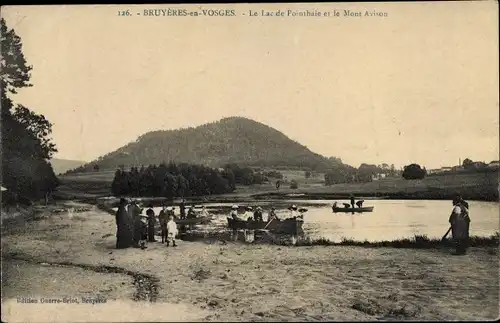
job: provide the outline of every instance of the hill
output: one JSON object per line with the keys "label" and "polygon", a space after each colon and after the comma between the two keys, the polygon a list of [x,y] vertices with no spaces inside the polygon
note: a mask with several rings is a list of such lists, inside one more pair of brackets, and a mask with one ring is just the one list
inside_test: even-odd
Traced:
{"label": "hill", "polygon": [[82,167],[79,171],[91,171],[97,163],[100,170],[109,169],[115,169],[121,166],[125,167],[156,164],[167,162],[201,164],[212,167],[220,167],[229,163],[234,163],[245,166],[276,168],[282,167],[323,171],[333,169],[352,169],[352,167],[345,165],[337,158],[327,158],[311,151],[306,147],[292,140],[282,133],[264,124],[242,117],[231,117],[196,127],[175,130],[157,131],[150,132],[141,136],[134,142],[128,144]]}
{"label": "hill", "polygon": [[69,170],[74,169],[81,166],[85,164],[87,162],[82,161],[72,160],[60,159],[54,158],[50,160],[50,164],[51,164],[55,174],[61,174],[66,172]]}

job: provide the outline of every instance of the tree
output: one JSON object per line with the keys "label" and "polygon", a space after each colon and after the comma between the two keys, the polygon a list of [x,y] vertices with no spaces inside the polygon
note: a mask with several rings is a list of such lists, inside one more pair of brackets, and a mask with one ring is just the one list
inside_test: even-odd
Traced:
{"label": "tree", "polygon": [[390,169],[390,174],[391,176],[395,176],[396,175],[396,171],[395,166],[394,164],[391,164]]}
{"label": "tree", "polygon": [[178,181],[177,186],[177,195],[180,197],[184,197],[186,194],[187,189],[188,191],[188,182],[184,176],[183,175],[179,175],[177,178]]}
{"label": "tree", "polygon": [[22,50],[22,45],[20,37],[15,32],[13,29],[8,29],[4,18],[0,18],[0,25],[1,58],[0,63],[0,78],[2,93],[17,93],[16,89],[33,86],[29,82],[31,75],[32,66],[28,66]]}
{"label": "tree", "polygon": [[39,115],[30,110],[22,105],[17,105],[13,113],[13,117],[20,123],[22,124],[29,133],[32,136],[38,140],[42,151],[38,152],[40,158],[49,159],[57,152],[56,146],[51,142],[51,138],[49,137],[52,132],[52,125],[43,115]]}
{"label": "tree", "polygon": [[402,177],[407,180],[422,179],[425,177],[426,173],[427,172],[423,169],[422,169],[420,165],[414,163],[409,165],[405,166],[403,170]]}
{"label": "tree", "polygon": [[359,182],[371,182],[374,175],[375,175],[381,170],[378,166],[362,163],[358,169],[357,174],[356,172],[356,177]]}
{"label": "tree", "polygon": [[292,189],[296,189],[298,188],[298,184],[297,181],[293,180],[290,182],[290,188]]}
{"label": "tree", "polygon": [[14,110],[14,104],[7,94],[16,94],[16,89],[30,86],[30,74],[32,67],[28,66],[22,50],[22,42],[13,29],[8,29],[3,17],[0,21],[0,76],[1,110],[2,125],[1,129],[2,147],[2,183],[7,186],[9,190],[19,197],[39,198],[46,197],[59,184],[51,165],[46,161],[57,151],[49,136],[51,132],[51,124],[43,115],[39,115],[19,104]]}
{"label": "tree", "polygon": [[311,177],[311,171],[305,171],[305,178],[308,179]]}
{"label": "tree", "polygon": [[466,169],[467,169],[473,166],[474,164],[474,163],[471,159],[467,158],[462,162],[462,166]]}

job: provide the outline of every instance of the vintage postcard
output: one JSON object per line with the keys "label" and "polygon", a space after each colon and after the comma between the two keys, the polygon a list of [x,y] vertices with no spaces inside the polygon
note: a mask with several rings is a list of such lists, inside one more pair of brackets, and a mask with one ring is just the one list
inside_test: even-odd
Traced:
{"label": "vintage postcard", "polygon": [[499,318],[499,72],[498,1],[446,2],[115,5],[2,6],[1,11],[1,198],[2,322],[349,321],[412,320],[494,320]]}

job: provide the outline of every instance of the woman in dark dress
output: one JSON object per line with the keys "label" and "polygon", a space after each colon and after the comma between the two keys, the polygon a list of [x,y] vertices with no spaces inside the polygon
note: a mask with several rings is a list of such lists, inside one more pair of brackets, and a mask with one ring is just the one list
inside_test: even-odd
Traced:
{"label": "woman in dark dress", "polygon": [[156,221],[153,207],[150,203],[146,212],[146,213],[148,220],[148,241],[151,242],[156,242],[154,234],[155,232],[155,227]]}
{"label": "woman in dark dress", "polygon": [[120,201],[119,207],[116,213],[115,219],[116,217],[117,233],[116,235],[117,239],[116,244],[116,248],[119,249],[127,248],[131,246],[133,242],[133,231],[132,220],[127,209],[127,202],[123,197]]}

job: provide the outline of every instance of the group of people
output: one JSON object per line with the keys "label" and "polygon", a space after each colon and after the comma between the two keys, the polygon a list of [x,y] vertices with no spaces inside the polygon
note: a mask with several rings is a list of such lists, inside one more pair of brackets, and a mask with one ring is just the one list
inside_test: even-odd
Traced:
{"label": "group of people", "polygon": [[[253,221],[260,222],[264,222],[263,217],[263,209],[259,206],[255,208],[255,211],[252,210],[254,209],[250,206],[245,207],[245,211],[246,211],[244,215],[240,215],[238,211],[240,207],[237,205],[233,205],[230,213],[229,217],[235,220],[246,221],[252,222]],[[289,218],[294,218],[303,217],[304,210],[299,210],[296,205],[292,205],[289,209],[291,213]],[[275,207],[271,207],[268,215],[267,222],[277,218],[276,211]]]}
{"label": "group of people", "polygon": [[[116,248],[119,249],[134,247],[143,249],[147,249],[147,242],[156,242],[155,235],[155,229],[157,220],[151,203],[146,211],[146,214],[142,214],[142,209],[135,200],[129,201],[121,197],[118,209],[115,216],[117,228],[116,240]],[[161,229],[162,243],[167,243],[167,248],[171,243],[174,248],[176,244],[175,238],[178,234],[177,225],[174,220],[175,216],[173,207],[169,207],[163,206],[159,214],[158,219]]]}
{"label": "group of people", "polygon": [[[352,194],[350,197],[350,204],[348,203],[343,203],[344,208],[355,208],[356,205],[358,208],[362,208],[362,206],[364,202],[364,200],[358,200],[357,202]],[[332,208],[334,209],[338,208],[337,203],[338,202],[334,202]]]}

